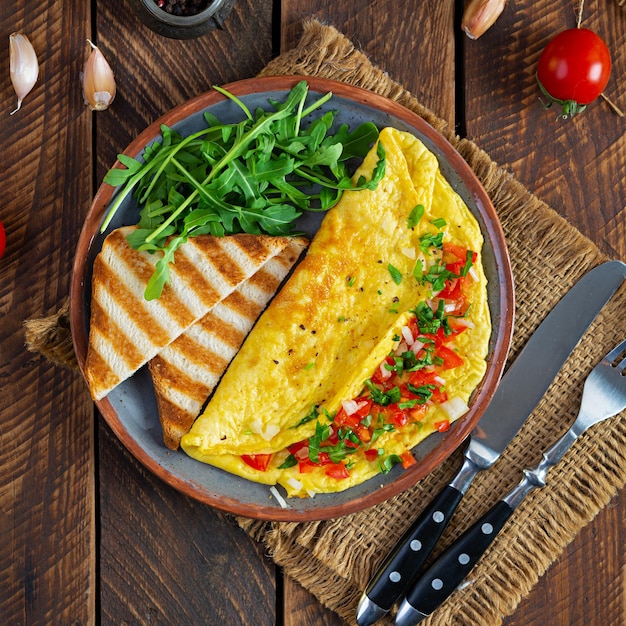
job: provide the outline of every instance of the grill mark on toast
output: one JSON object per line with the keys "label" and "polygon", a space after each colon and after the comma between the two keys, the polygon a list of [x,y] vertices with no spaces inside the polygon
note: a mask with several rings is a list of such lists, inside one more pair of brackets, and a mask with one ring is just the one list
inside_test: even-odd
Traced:
{"label": "grill mark on toast", "polygon": [[143,356],[134,343],[128,339],[124,333],[97,301],[92,304],[93,336],[87,356],[86,375],[95,398],[99,399],[103,396],[102,390],[118,384],[121,378],[120,367],[123,363],[140,361]]}
{"label": "grill mark on toast", "polygon": [[[160,257],[159,253],[153,254],[139,252],[131,248],[122,232],[114,231],[112,235],[111,245],[103,248],[103,259],[112,273],[110,285],[115,285],[115,289],[124,286],[128,293],[132,293],[135,300],[131,306],[133,311],[140,307],[149,315],[153,317],[155,325],[163,318],[162,326],[171,329],[166,332],[171,336],[173,324],[181,330],[193,322],[196,316],[187,308],[185,301],[181,301],[172,289],[165,288],[161,297],[155,300],[147,301],[143,295],[146,286]],[[119,278],[115,280],[115,272]]]}
{"label": "grill mark on toast", "polygon": [[[181,438],[189,429],[226,368],[243,342],[258,316],[308,243],[305,238],[289,238],[287,247],[280,249],[288,240],[281,240],[279,248],[269,259],[264,252],[265,261],[250,278],[242,283],[227,297],[212,308],[204,317],[189,328],[184,334],[162,350],[149,364],[149,370],[154,382],[165,445],[170,449],[177,449]],[[243,243],[249,236],[242,235],[236,239]],[[251,240],[258,243],[256,237]]]}
{"label": "grill mark on toast", "polygon": [[[205,309],[211,307],[232,290],[233,284],[222,275],[212,260],[217,256],[214,251],[207,252],[198,247],[191,238],[187,243],[178,250],[175,255],[175,264],[169,269],[173,279],[170,284],[178,286],[193,293],[195,298],[200,300]],[[225,264],[229,261],[221,254],[221,262]],[[240,272],[241,280],[245,278]]]}

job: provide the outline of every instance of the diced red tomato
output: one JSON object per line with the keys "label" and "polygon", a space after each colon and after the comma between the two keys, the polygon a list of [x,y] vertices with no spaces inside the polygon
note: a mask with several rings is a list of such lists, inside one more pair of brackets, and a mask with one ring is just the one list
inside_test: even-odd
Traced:
{"label": "diced red tomato", "polygon": [[326,468],[325,473],[328,476],[337,479],[343,479],[348,478],[350,474],[345,465],[341,464],[332,464]]}
{"label": "diced red tomato", "polygon": [[[374,372],[371,378],[372,382],[377,385],[382,385],[384,386],[386,382],[390,381],[392,377],[392,372],[390,372],[390,376],[385,378],[379,366]],[[389,365],[393,367],[394,363],[393,357],[389,356],[385,358],[384,364],[385,363]],[[417,335],[413,335],[414,337]]]}
{"label": "diced red tomato", "polygon": [[[443,251],[443,261],[445,264],[452,263],[460,263],[463,267],[466,262],[466,258],[468,249],[463,246],[449,242],[444,242],[442,247]],[[477,262],[477,253],[472,250],[472,263]]]}
{"label": "diced red tomato", "polygon": [[417,462],[413,455],[412,455],[410,451],[404,451],[400,456],[403,468],[406,469],[411,466],[416,464]]}
{"label": "diced red tomato", "polygon": [[445,300],[458,300],[464,297],[461,288],[463,279],[459,278],[456,278],[447,280],[444,289],[440,291],[436,296]]}
{"label": "diced red tomato", "polygon": [[390,404],[386,409],[385,413],[389,422],[393,423],[395,426],[400,427],[405,426],[408,422],[409,417],[407,411],[402,409],[396,404]]}
{"label": "diced red tomato", "polygon": [[451,331],[451,333],[447,335],[443,334],[443,329],[439,329],[444,336],[443,342],[445,343],[450,341],[466,330],[467,330],[468,326],[459,322],[457,318],[453,317],[448,317],[448,325]]}
{"label": "diced red tomato", "polygon": [[303,461],[298,464],[300,474],[301,473],[310,473],[318,466],[310,461]]}
{"label": "diced red tomato", "polygon": [[461,356],[453,350],[443,345],[436,349],[435,355],[443,360],[442,368],[447,370],[455,368],[463,365],[463,360]]}
{"label": "diced red tomato", "polygon": [[441,390],[441,388],[438,388],[433,391],[431,398],[432,403],[441,404],[448,400],[448,396],[447,392]]}
{"label": "diced red tomato", "polygon": [[248,465],[254,469],[260,471],[266,471],[270,461],[272,454],[257,454],[255,455],[241,455],[241,459]]}
{"label": "diced red tomato", "polygon": [[434,423],[434,427],[440,432],[445,432],[449,430],[450,426],[450,421],[446,419],[447,420],[442,420]]}
{"label": "diced red tomato", "polygon": [[358,404],[365,403],[363,407],[359,408],[355,413],[348,415],[342,407],[337,413],[334,419],[334,422],[338,427],[345,426],[350,428],[355,431],[361,420],[369,414],[373,401],[369,398],[360,397],[355,399]]}
{"label": "diced red tomato", "polygon": [[338,427],[347,427],[353,430],[360,424],[361,418],[356,413],[348,416],[342,407],[337,414],[334,421]]}
{"label": "diced red tomato", "polygon": [[365,450],[364,454],[365,454],[366,459],[371,462],[376,460],[377,459],[379,455],[378,453],[378,449],[374,448],[366,450]]}
{"label": "diced red tomato", "polygon": [[436,380],[438,376],[437,371],[431,370],[422,369],[410,374],[409,381],[410,384],[416,387],[420,387],[426,385],[439,385]]}
{"label": "diced red tomato", "polygon": [[461,245],[450,242],[444,242],[442,247],[443,255],[443,262],[447,264],[448,263],[465,263],[467,249]]}
{"label": "diced red tomato", "polygon": [[431,343],[436,347],[443,342],[443,330],[440,336],[439,331],[435,334],[427,334],[423,333],[418,335],[419,336],[419,340],[426,344]]}
{"label": "diced red tomato", "polygon": [[[370,430],[367,426],[359,425],[355,432],[360,441],[367,443],[371,440],[372,435]],[[350,441],[346,441],[346,445],[353,444],[355,448],[357,446]]]}

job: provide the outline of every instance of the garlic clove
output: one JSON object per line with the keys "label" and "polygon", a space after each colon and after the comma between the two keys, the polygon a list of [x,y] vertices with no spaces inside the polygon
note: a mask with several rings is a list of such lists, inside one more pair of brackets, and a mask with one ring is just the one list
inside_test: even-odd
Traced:
{"label": "garlic clove", "polygon": [[11,116],[20,109],[24,98],[33,88],[38,78],[39,70],[39,65],[35,51],[27,36],[20,33],[12,33],[9,37],[10,69],[10,75],[13,86],[17,96],[17,108],[11,112]]}
{"label": "garlic clove", "polygon": [[91,52],[85,64],[82,77],[83,94],[86,104],[93,110],[99,111],[106,110],[112,102],[116,93],[116,86],[113,71],[98,47],[89,40],[87,40],[92,48]]}
{"label": "garlic clove", "polygon": [[489,29],[495,22],[502,12],[506,4],[506,0],[471,0],[466,6],[462,20],[461,26],[463,30],[470,39],[477,39]]}

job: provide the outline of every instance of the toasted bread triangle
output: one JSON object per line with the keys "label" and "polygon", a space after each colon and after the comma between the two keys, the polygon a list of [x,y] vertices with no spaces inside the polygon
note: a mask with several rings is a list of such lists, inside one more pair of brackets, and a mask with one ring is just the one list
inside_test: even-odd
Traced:
{"label": "toasted bread triangle", "polygon": [[180,336],[271,259],[294,243],[294,238],[242,234],[220,237],[205,235],[191,238],[177,250],[174,263],[170,269],[170,281],[165,286],[160,298],[148,302],[144,297],[145,288],[160,256],[132,249],[125,238],[136,227],[122,227],[108,235],[94,263],[89,340],[85,374],[93,400],[99,400],[158,354],[162,349]]}
{"label": "toasted bread triangle", "polygon": [[148,364],[155,390],[165,446],[173,450],[178,448],[181,437],[188,431],[225,370],[261,313],[303,250],[304,245],[302,239],[295,239],[283,251],[267,261],[254,275],[237,287],[233,293],[217,304],[200,320],[193,325],[182,335],[163,349]]}

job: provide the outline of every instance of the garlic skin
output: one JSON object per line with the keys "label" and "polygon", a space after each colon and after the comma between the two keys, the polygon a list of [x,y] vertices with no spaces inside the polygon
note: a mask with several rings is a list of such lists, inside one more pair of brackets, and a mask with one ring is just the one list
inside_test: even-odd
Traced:
{"label": "garlic skin", "polygon": [[84,100],[91,110],[100,111],[106,110],[113,101],[116,93],[116,86],[113,71],[98,47],[89,40],[87,40],[92,48],[91,52],[85,64],[82,76],[82,83]]}
{"label": "garlic skin", "polygon": [[470,0],[465,9],[461,25],[462,29],[470,39],[477,39],[493,25],[502,12],[506,4],[506,0]]}
{"label": "garlic skin", "polygon": [[9,37],[10,69],[10,77],[17,96],[17,108],[10,113],[12,115],[20,109],[24,98],[33,88],[38,78],[39,70],[38,60],[34,48],[26,35],[19,33],[12,33]]}

